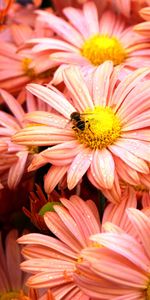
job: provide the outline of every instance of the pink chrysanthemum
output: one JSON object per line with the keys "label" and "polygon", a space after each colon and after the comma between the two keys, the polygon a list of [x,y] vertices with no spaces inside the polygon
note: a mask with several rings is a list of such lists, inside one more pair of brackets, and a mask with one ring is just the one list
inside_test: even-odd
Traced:
{"label": "pink chrysanthemum", "polygon": [[118,0],[112,1],[114,0],[109,0],[113,6],[118,12],[122,14],[126,17],[129,18],[129,22],[133,22],[132,23],[136,21],[136,19],[139,19],[139,10],[144,7],[148,5],[150,5],[150,1],[148,0],[125,0],[127,1],[122,0]]}
{"label": "pink chrysanthemum", "polygon": [[76,269],[76,265],[80,259],[80,250],[89,245],[89,239],[90,235],[100,232],[100,222],[97,209],[93,201],[89,200],[85,202],[77,196],[72,196],[69,200],[65,199],[61,199],[63,206],[58,205],[54,205],[55,212],[48,212],[43,216],[48,227],[59,239],[41,234],[29,234],[19,239],[19,243],[24,244],[30,244],[23,249],[23,254],[27,260],[20,265],[22,270],[35,274],[28,279],[27,285],[31,287],[41,288],[42,287],[51,289],[55,300],[62,299],[89,299],[78,287],[73,279],[73,274]]}
{"label": "pink chrysanthemum", "polygon": [[[115,159],[115,162],[117,173],[119,176],[119,184],[116,180],[116,183],[115,181],[111,189],[101,188],[102,191],[106,198],[112,201],[116,198],[116,202],[121,196],[121,191],[120,186],[123,187],[128,185],[134,187],[135,191],[140,194],[146,193],[150,191],[150,167],[148,174],[143,174],[140,172],[135,172],[135,170],[134,169],[130,169],[130,173],[127,173],[126,170],[126,166],[123,162],[119,157],[117,157],[113,159]],[[149,136],[149,128],[147,132]]]}
{"label": "pink chrysanthemum", "polygon": [[[37,44],[33,48],[33,53],[39,53],[49,49],[50,57],[49,55],[50,60],[57,62],[59,66],[62,63],[66,65],[71,64],[79,65],[84,73],[86,74],[107,60],[111,60],[115,66],[118,65],[123,65],[125,73],[126,72],[132,71],[140,67],[149,66],[149,46],[148,39],[139,35],[133,31],[132,27],[126,26],[125,22],[122,17],[116,14],[112,11],[105,11],[99,20],[97,8],[93,2],[89,1],[83,5],[83,9],[79,10],[72,7],[66,7],[63,11],[69,22],[68,22],[57,16],[41,11],[40,10],[39,15],[49,26],[58,36],[56,38],[36,39],[32,39],[28,42]],[[62,79],[60,74],[59,79],[54,77],[54,82],[57,83]],[[61,73],[61,67],[57,73]],[[124,71],[121,75],[124,76]]]}
{"label": "pink chrysanthemum", "polygon": [[[108,282],[94,275],[84,262],[82,266],[81,249],[85,249],[92,246],[89,242],[89,238],[93,231],[101,232],[101,226],[98,212],[93,201],[89,200],[85,202],[77,196],[73,196],[68,200],[62,197],[61,201],[63,206],[54,205],[55,212],[47,212],[44,217],[46,223],[48,227],[59,239],[54,238],[39,234],[31,234],[21,237],[18,241],[24,244],[30,244],[23,249],[23,254],[27,260],[21,264],[21,268],[27,272],[36,274],[29,278],[27,284],[31,287],[41,288],[40,287],[50,288],[55,300],[60,299],[78,299],[79,295],[83,299],[89,299],[89,297],[82,293],[75,281],[73,279],[74,274],[78,273],[78,265],[84,271],[89,274],[90,278],[93,278],[99,286],[99,290],[103,290],[103,288]],[[132,207],[136,207],[137,201],[134,191],[131,189],[126,189],[122,196],[123,200],[119,205],[109,204],[108,205],[104,212],[102,225],[107,221],[114,223],[114,230],[119,226],[127,232],[131,231],[130,223],[125,212],[126,208]],[[109,223],[107,223],[104,228],[107,232],[109,229]],[[105,299],[104,297],[99,299]]]}
{"label": "pink chrysanthemum", "polygon": [[[111,189],[115,186],[119,190],[119,175],[118,170],[121,161],[127,174],[131,174],[132,182],[137,185],[139,182],[138,172],[142,174],[149,174],[149,168],[147,162],[150,162],[149,129],[150,124],[149,115],[149,93],[150,87],[149,80],[142,80],[150,72],[146,69],[140,69],[127,77],[116,87],[118,75],[113,69],[112,62],[107,62],[97,68],[90,79],[90,87],[88,88],[78,68],[73,66],[66,69],[63,74],[65,84],[67,88],[67,96],[71,102],[61,93],[53,87],[49,88],[35,84],[28,85],[28,90],[40,98],[61,114],[55,113],[47,114],[40,112],[30,114],[26,117],[32,124],[17,133],[13,138],[14,142],[24,145],[30,145],[53,146],[38,154],[30,165],[30,171],[43,165],[48,161],[53,164],[45,178],[45,187],[48,192],[52,191],[61,178],[67,173],[67,183],[69,189],[73,189],[86,172],[90,181],[98,188]],[[80,114],[81,122],[85,127],[80,129],[79,124],[70,120],[70,115],[77,110]],[[126,181],[126,175],[123,180]],[[32,126],[34,122],[36,126]]]}
{"label": "pink chrysanthemum", "polygon": [[28,277],[28,275],[21,271],[19,266],[21,262],[22,257],[21,256],[21,249],[20,245],[17,244],[16,239],[18,238],[18,234],[17,230],[13,229],[7,234],[5,242],[5,249],[4,249],[2,241],[1,234],[0,235],[0,299],[3,300],[54,300],[51,295],[50,291],[49,290],[46,294],[43,289],[40,292],[41,296],[35,289],[29,289],[26,285],[25,283]]}
{"label": "pink chrysanthemum", "polygon": [[9,10],[13,4],[14,2],[14,0],[3,0],[1,1],[0,10],[0,29],[1,27],[3,28],[4,21]]}
{"label": "pink chrysanthemum", "polygon": [[[25,116],[25,112],[22,107],[19,103],[14,97],[4,90],[0,89],[0,95],[3,100],[9,109],[11,113],[7,113],[3,111],[0,111],[0,140],[1,138],[0,147],[0,178],[5,185],[7,181],[7,183],[9,188],[15,188],[19,183],[22,177],[26,171],[27,166],[28,166],[32,156],[38,151],[37,147],[29,147],[17,145],[12,142],[11,138],[17,131],[25,126],[23,120]],[[32,95],[28,93],[26,99],[26,104],[28,113],[34,110],[44,109],[43,102],[41,106],[41,101],[35,99]],[[47,105],[44,105],[46,110]]]}
{"label": "pink chrysanthemum", "polygon": [[[53,5],[54,3],[55,10],[56,8],[57,13],[61,14],[63,9],[63,8],[72,6],[73,7],[79,8],[80,7],[81,9],[81,5],[88,1],[89,0],[62,0],[64,1],[60,0],[52,0]],[[94,1],[94,2],[96,5],[98,9],[99,14],[100,13],[106,8],[108,0],[103,1],[95,0]]]}
{"label": "pink chrysanthemum", "polygon": [[28,25],[32,27],[33,28],[34,27],[35,19],[36,19],[35,10],[36,9],[35,5],[37,6],[40,5],[41,1],[42,0],[36,0],[31,2],[35,4],[33,4],[30,3],[25,6],[22,5],[13,0],[1,0],[0,15],[0,39],[3,34],[4,40],[7,37],[5,36],[6,34],[8,38],[8,33],[7,29],[9,28],[11,24],[19,24]]}
{"label": "pink chrysanthemum", "polygon": [[[50,73],[49,69],[55,66],[57,64],[53,61],[49,61],[49,53],[45,53],[37,56],[29,49],[23,49],[23,45],[29,38],[34,37],[41,37],[46,36],[46,31],[44,22],[40,22],[37,17],[34,22],[34,28],[33,28],[27,24],[15,24],[15,23],[8,25],[6,36],[6,40],[0,35],[0,40],[1,45],[0,50],[0,87],[16,95],[27,83],[32,82],[44,83],[50,81],[52,72]],[[48,35],[53,35],[50,31]]]}
{"label": "pink chrysanthemum", "polygon": [[148,37],[150,37],[150,7],[145,7],[147,8],[144,8],[139,12],[142,17],[145,21],[145,22],[140,23],[135,26],[134,25],[134,30],[138,33]]}
{"label": "pink chrysanthemum", "polygon": [[[89,273],[92,273],[90,278],[88,273],[79,266],[79,269],[74,276],[79,286],[81,286],[82,290],[90,296],[98,299],[131,300],[149,299],[150,295],[150,280],[149,276],[150,260],[150,250],[149,245],[150,241],[149,237],[150,225],[149,212],[147,217],[145,213],[133,208],[128,208],[127,213],[132,229],[137,237],[133,237],[130,233],[127,233],[118,227],[110,224],[108,232],[96,235],[90,238],[96,245],[96,247],[83,249],[81,252],[82,259],[89,262]],[[101,290],[94,280],[94,276],[100,281],[101,278],[105,280],[105,285]],[[102,297],[102,292],[104,293],[105,297]]]}
{"label": "pink chrysanthemum", "polygon": [[18,239],[18,234],[16,230],[11,230],[8,234],[6,238],[5,247],[5,252],[3,249],[2,242],[0,238],[0,299],[4,300],[6,299],[25,300],[29,300],[28,296],[27,298],[28,290],[26,286],[25,288],[25,282],[27,278],[27,276],[19,269],[19,265],[21,261],[20,247],[16,242],[17,237]]}

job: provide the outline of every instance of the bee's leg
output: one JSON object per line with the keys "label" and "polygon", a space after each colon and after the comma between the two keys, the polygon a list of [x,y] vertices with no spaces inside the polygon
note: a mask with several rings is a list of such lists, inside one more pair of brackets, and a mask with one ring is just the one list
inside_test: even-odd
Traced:
{"label": "bee's leg", "polygon": [[92,132],[90,133],[93,133],[90,127],[90,124],[88,120],[86,120],[85,123],[87,124],[87,128]]}
{"label": "bee's leg", "polygon": [[86,120],[85,123],[86,123],[88,128],[90,128],[90,125],[88,120]]}

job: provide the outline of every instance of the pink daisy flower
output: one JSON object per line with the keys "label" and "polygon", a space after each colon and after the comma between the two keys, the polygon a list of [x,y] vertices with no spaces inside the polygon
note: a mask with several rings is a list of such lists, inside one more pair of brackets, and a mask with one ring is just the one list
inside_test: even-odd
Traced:
{"label": "pink daisy flower", "polygon": [[15,1],[12,2],[14,2],[11,6],[5,18],[4,23],[5,26],[12,24],[23,24],[31,26],[32,28],[34,27],[34,23],[36,18],[35,12],[36,8],[35,3],[36,2],[40,4],[41,0],[34,0],[36,1],[32,1],[32,4],[28,2],[25,6]]}
{"label": "pink daisy flower", "polygon": [[[4,90],[0,89],[0,95],[12,114],[4,112],[5,111],[0,111],[0,140],[1,138],[0,147],[0,177],[3,183],[7,182],[9,188],[14,189],[19,183],[22,177],[26,171],[27,166],[28,166],[32,156],[39,150],[35,147],[29,147],[17,145],[11,141],[11,137],[20,129],[24,126],[23,120],[25,116],[25,112],[22,107],[19,103],[14,97]],[[28,93],[26,99],[27,99],[26,103],[27,111],[30,112],[34,110],[42,109],[46,109],[47,105],[40,105],[40,101],[35,99],[32,95]]]}
{"label": "pink daisy flower", "polygon": [[[131,225],[129,220],[127,216],[126,209],[131,207],[133,208],[137,208],[138,202],[138,201],[135,190],[134,189],[130,187],[125,187],[127,188],[122,189],[121,198],[121,200],[119,204],[110,203],[105,207],[102,220],[102,226],[101,230],[102,232],[108,230],[109,226],[109,223],[112,223],[118,226],[124,230],[126,233],[131,232]],[[104,223],[108,222],[107,223],[107,224]]]}
{"label": "pink daisy flower", "polygon": [[[149,278],[150,256],[149,244],[150,242],[149,238],[150,222],[149,216],[134,208],[128,208],[127,213],[132,229],[136,233],[137,238],[125,232],[116,226],[110,226],[109,232],[98,234],[90,238],[98,246],[91,248],[86,248],[81,251],[82,258],[89,262],[89,268],[92,274],[90,279],[87,273],[83,272],[79,264],[79,270],[74,274],[74,278],[85,293],[86,293],[91,297],[96,297],[96,299],[111,299],[118,300],[149,299],[150,291]],[[100,291],[100,286],[97,286],[93,280],[94,274],[98,279],[104,278],[106,282],[106,286],[103,286],[103,292],[106,298],[101,298]]]}
{"label": "pink daisy flower", "polygon": [[[72,6],[77,8],[78,7],[82,7],[80,6],[89,0],[62,0],[64,1],[58,0],[52,0],[52,2],[57,12],[60,14],[62,13],[63,8]],[[98,11],[99,13],[103,11],[107,5],[107,0],[104,1],[94,0],[94,2],[96,5],[98,9]]]}
{"label": "pink daisy flower", "polygon": [[[30,125],[17,133],[13,137],[13,141],[19,144],[31,146],[52,146],[37,155],[30,166],[30,171],[43,165],[48,161],[53,165],[49,171],[45,178],[45,188],[48,193],[52,191],[56,185],[65,174],[67,175],[67,184],[69,189],[73,189],[81,179],[86,172],[91,183],[99,189],[112,189],[115,184],[119,188],[119,176],[118,169],[120,166],[120,161],[124,163],[126,173],[130,174],[138,185],[138,172],[142,174],[149,174],[149,168],[147,163],[150,161],[149,130],[150,122],[148,115],[149,107],[149,91],[150,87],[149,80],[143,80],[145,76],[150,72],[146,69],[139,69],[128,76],[120,83],[116,86],[118,82],[118,74],[113,71],[112,62],[106,62],[95,70],[92,77],[90,77],[90,88],[89,90],[78,68],[73,66],[66,69],[63,74],[64,81],[67,88],[67,98],[59,91],[53,87],[49,88],[35,84],[29,84],[28,90],[48,104],[58,112],[47,115],[41,112],[28,114],[27,118]],[[72,112],[79,112],[79,123],[72,118]],[[116,158],[120,158],[118,163]]]}
{"label": "pink daisy flower", "polygon": [[14,0],[2,0],[0,4],[0,27],[3,27],[3,24],[5,20],[5,18],[9,10],[14,2]]}
{"label": "pink daisy flower", "polygon": [[36,44],[33,48],[33,53],[39,53],[45,50],[49,51],[50,56],[49,57],[51,61],[55,61],[59,65],[64,64],[58,71],[57,77],[53,79],[53,82],[57,84],[62,79],[61,74],[62,68],[65,68],[69,64],[79,65],[84,73],[86,74],[90,72],[95,68],[107,60],[111,60],[115,66],[120,65],[124,67],[124,72],[130,72],[140,67],[149,66],[149,52],[148,48],[149,46],[148,39],[139,35],[133,31],[132,26],[127,26],[123,18],[112,11],[105,11],[99,20],[97,8],[93,2],[89,1],[83,5],[83,9],[79,10],[72,7],[68,7],[63,10],[64,13],[69,22],[68,22],[61,18],[51,14],[41,11],[39,12],[39,16],[48,24],[50,29],[57,33],[57,38],[31,39],[30,43]]}
{"label": "pink daisy flower", "polygon": [[11,299],[26,300],[30,299],[27,297],[28,293],[28,290],[26,286],[25,288],[25,282],[27,278],[26,274],[24,273],[20,270],[19,265],[21,261],[20,247],[16,242],[17,237],[18,239],[18,232],[15,230],[11,230],[8,234],[6,238],[5,245],[5,252],[3,249],[1,237],[0,235],[0,298],[3,299]]}
{"label": "pink daisy flower", "polygon": [[[122,229],[127,233],[128,233],[137,239],[138,239],[138,237],[134,229],[133,229],[130,221],[127,214],[127,209],[130,208],[138,208],[148,216],[150,216],[150,196],[149,192],[142,191],[144,192],[141,193],[137,192],[134,188],[130,187],[123,187],[122,190],[121,196],[121,200],[119,204],[108,203],[104,210],[102,221],[102,225],[101,232],[107,232],[105,231],[115,230],[115,225],[116,225],[121,229]],[[113,227],[112,225],[113,222]]]}
{"label": "pink daisy flower", "polygon": [[21,262],[22,257],[21,254],[21,249],[20,245],[17,244],[16,239],[18,238],[18,234],[17,230],[13,229],[7,234],[5,242],[5,249],[4,251],[2,240],[2,236],[0,233],[0,299],[3,300],[7,299],[8,300],[53,300],[53,299],[49,290],[46,294],[42,290],[40,291],[41,297],[39,294],[36,290],[31,288],[31,289],[28,288],[25,283],[28,277],[28,275],[21,271],[19,266]]}
{"label": "pink daisy flower", "polygon": [[[44,52],[39,55],[38,56],[31,51],[31,49],[23,49],[23,45],[29,38],[34,37],[40,37],[47,33],[44,22],[39,22],[35,20],[34,24],[34,28],[28,25],[24,24],[12,24],[8,26],[8,41],[0,37],[1,42],[0,53],[0,87],[16,95],[27,83],[32,82],[45,83],[51,81],[52,70],[50,73],[49,69],[55,66],[56,62],[48,60],[49,53]],[[49,32],[49,35],[52,35],[52,32]]]}
{"label": "pink daisy flower", "polygon": [[[0,27],[0,40],[7,42],[12,42],[13,40],[11,29],[11,26],[15,24],[16,26],[17,24],[21,26],[23,31],[22,38],[22,40],[25,36],[25,33],[24,26],[30,27],[29,28],[27,31],[26,29],[27,33],[30,29],[31,32],[35,25],[36,16],[35,13],[35,9],[34,5],[29,4],[25,6],[23,6],[18,3],[13,3],[10,8],[5,17],[4,20],[3,24]],[[21,33],[18,40],[19,42],[21,39]]]}
{"label": "pink daisy flower", "polygon": [[100,232],[100,222],[97,209],[93,201],[89,200],[85,202],[79,197],[74,195],[68,200],[64,198],[61,199],[62,205],[54,205],[55,212],[47,212],[44,216],[45,222],[48,227],[55,235],[59,239],[41,234],[28,234],[18,240],[20,244],[29,244],[23,250],[23,254],[27,260],[21,264],[21,269],[27,272],[34,274],[28,279],[27,284],[28,286],[36,288],[50,288],[55,300],[62,299],[89,299],[89,297],[84,294],[73,279],[73,275],[76,269],[76,265],[80,259],[80,250],[89,245],[89,239],[90,235]]}
{"label": "pink daisy flower", "polygon": [[134,30],[138,33],[148,37],[150,37],[150,6],[145,8],[144,8],[139,12],[141,16],[145,21],[145,22],[140,23],[134,26]]}
{"label": "pink daisy flower", "polygon": [[[113,201],[115,198],[118,202],[121,196],[121,187],[128,186],[130,186],[134,188],[137,193],[142,194],[144,193],[142,192],[149,192],[150,190],[150,168],[148,174],[143,174],[140,172],[134,172],[136,171],[132,168],[130,169],[130,173],[126,173],[126,164],[118,157],[116,157],[115,160],[116,167],[117,173],[119,176],[119,182],[116,177],[115,179],[116,179],[111,189],[107,190],[109,189],[101,188],[101,189],[106,198],[110,200],[108,201]],[[149,136],[149,129],[147,132]]]}
{"label": "pink daisy flower", "polygon": [[[20,237],[19,242],[23,244],[28,244],[23,250],[23,254],[26,259],[26,261],[21,264],[21,268],[25,271],[35,274],[28,279],[27,284],[28,286],[37,288],[44,287],[49,287],[55,299],[78,299],[79,295],[83,299],[91,299],[80,290],[73,279],[73,277],[79,265],[88,272],[88,268],[83,264],[82,266],[82,257],[80,254],[82,249],[93,246],[89,242],[89,238],[93,231],[100,233],[101,231],[101,226],[98,212],[93,201],[89,200],[85,202],[80,198],[75,195],[68,200],[64,198],[60,199],[63,205],[63,206],[53,205],[55,212],[48,212],[43,216],[48,227],[59,239],[54,238],[39,234],[31,234]],[[129,207],[136,207],[137,203],[135,195],[131,189],[127,189],[123,195],[123,200],[119,205],[109,204],[108,205],[104,212],[102,224],[107,221],[115,223],[114,228],[119,226],[123,229],[128,231],[130,226],[125,209]],[[98,278],[99,288],[103,288],[106,283],[105,280]],[[97,275],[93,276],[91,270],[88,274],[97,280]]]}
{"label": "pink daisy flower", "polygon": [[110,1],[117,11],[122,14],[126,17],[130,19],[128,20],[133,23],[134,21],[135,23],[136,19],[139,19],[139,11],[141,8],[147,6],[145,5],[150,5],[150,1],[148,0],[125,0],[127,1],[121,0],[114,0],[116,1],[111,0]]}

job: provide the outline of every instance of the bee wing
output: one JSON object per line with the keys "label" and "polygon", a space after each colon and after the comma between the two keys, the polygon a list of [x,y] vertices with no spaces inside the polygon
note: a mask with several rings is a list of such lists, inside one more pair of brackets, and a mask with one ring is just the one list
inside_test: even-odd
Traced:
{"label": "bee wing", "polygon": [[69,119],[64,128],[68,127],[69,125],[72,121],[70,120]]}

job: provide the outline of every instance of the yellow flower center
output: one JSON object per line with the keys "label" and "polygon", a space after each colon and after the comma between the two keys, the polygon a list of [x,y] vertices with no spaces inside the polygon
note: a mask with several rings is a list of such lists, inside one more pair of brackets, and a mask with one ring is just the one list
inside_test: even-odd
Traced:
{"label": "yellow flower center", "polygon": [[53,73],[54,69],[47,70],[39,74],[36,74],[36,73],[35,69],[30,67],[30,65],[32,61],[32,59],[30,58],[26,58],[28,57],[22,59],[22,68],[25,74],[26,75],[32,79],[36,80],[37,79],[45,79],[45,78],[47,79],[53,75]]}
{"label": "yellow flower center", "polygon": [[117,65],[122,63],[125,59],[127,55],[125,50],[122,45],[118,40],[118,39],[114,37],[110,37],[106,35],[95,35],[86,40],[81,50],[81,54],[90,61],[93,65],[97,66],[104,62],[104,61],[109,60],[113,61],[114,65]]}
{"label": "yellow flower center", "polygon": [[150,284],[149,282],[146,292],[146,299],[144,300],[150,300]]}
{"label": "yellow flower center", "polygon": [[23,291],[15,292],[11,291],[13,292],[9,292],[1,294],[0,295],[0,300],[29,300],[29,297],[28,297],[24,295]]}
{"label": "yellow flower center", "polygon": [[28,151],[30,154],[34,154],[39,153],[39,147],[35,146],[28,146]]}
{"label": "yellow flower center", "polygon": [[134,186],[132,187],[136,190],[134,191],[141,192],[148,192],[148,187],[147,189],[144,185],[140,184],[141,185]]}
{"label": "yellow flower center", "polygon": [[23,58],[22,61],[22,67],[25,74],[26,75],[31,78],[32,78],[32,79],[36,77],[36,75],[34,69],[30,67],[30,62],[31,64],[32,60],[31,58]]}
{"label": "yellow flower center", "polygon": [[126,187],[131,187],[136,191],[138,195],[143,195],[144,192],[149,192],[149,190],[146,186],[142,184],[136,185],[132,185],[128,183],[121,181],[120,184],[123,189],[126,189]]}
{"label": "yellow flower center", "polygon": [[121,133],[121,126],[120,121],[116,115],[114,113],[110,107],[104,107],[98,106],[93,109],[95,110],[88,109],[82,114],[81,115],[81,120],[84,121],[84,128],[79,126],[79,122],[73,123],[75,125],[72,127],[79,142],[84,144],[92,149],[102,149],[112,144],[120,137]]}

